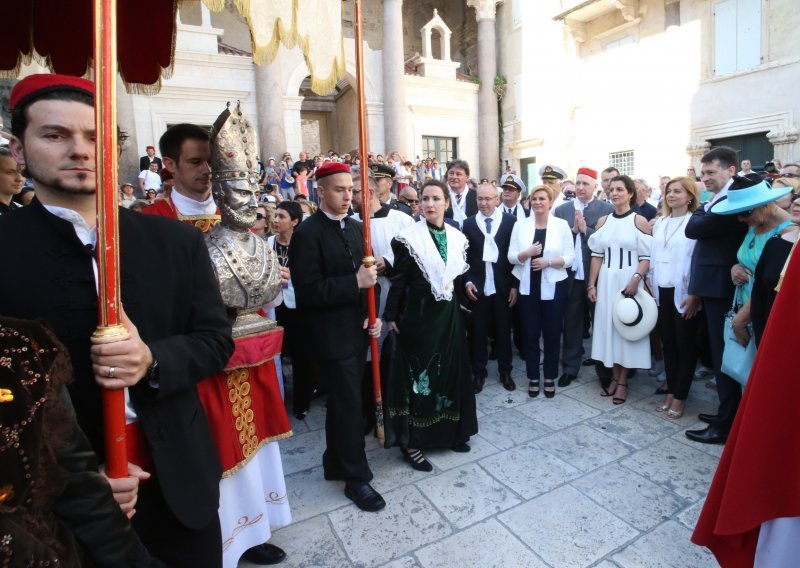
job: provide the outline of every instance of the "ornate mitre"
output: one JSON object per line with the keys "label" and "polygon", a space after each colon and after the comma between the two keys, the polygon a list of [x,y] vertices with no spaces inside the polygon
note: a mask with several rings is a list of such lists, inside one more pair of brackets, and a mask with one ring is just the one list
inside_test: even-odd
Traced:
{"label": "ornate mitre", "polygon": [[259,177],[257,157],[258,153],[258,141],[256,132],[253,126],[244,114],[238,101],[235,108],[231,113],[229,102],[227,108],[222,112],[213,125],[211,136],[211,160],[212,182],[217,181],[246,180],[253,184],[257,184]]}

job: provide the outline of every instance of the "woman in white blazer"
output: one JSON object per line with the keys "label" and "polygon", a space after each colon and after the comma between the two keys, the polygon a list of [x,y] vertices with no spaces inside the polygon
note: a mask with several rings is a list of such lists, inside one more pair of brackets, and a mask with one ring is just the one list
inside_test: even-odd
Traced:
{"label": "woman in white blazer", "polygon": [[571,231],[567,222],[549,214],[553,201],[553,190],[542,184],[531,189],[530,200],[532,214],[527,218],[516,223],[513,230],[507,259],[514,265],[512,272],[520,281],[518,307],[524,333],[524,354],[529,382],[528,395],[535,398],[540,392],[540,374],[539,367],[540,355],[539,340],[543,336],[544,343],[544,395],[551,399],[555,394],[555,380],[558,375],[561,337],[567,297],[567,269],[571,268],[574,258],[574,245]]}

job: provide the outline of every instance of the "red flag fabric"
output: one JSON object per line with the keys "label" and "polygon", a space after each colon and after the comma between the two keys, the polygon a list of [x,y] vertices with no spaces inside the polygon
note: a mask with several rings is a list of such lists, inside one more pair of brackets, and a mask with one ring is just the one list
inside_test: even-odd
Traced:
{"label": "red flag fabric", "polygon": [[[35,54],[42,60],[47,62],[54,73],[77,76],[86,75],[93,56],[93,29],[92,16],[93,2],[89,0],[16,0],[4,12],[0,22],[0,73],[15,77],[20,63],[27,61]],[[175,28],[176,1],[151,2],[144,6],[137,0],[118,0],[117,5],[119,71],[126,83],[148,85],[159,84],[163,69],[169,69],[172,62]]]}
{"label": "red flag fabric", "polygon": [[796,357],[791,342],[796,336],[796,322],[800,321],[800,255],[793,252],[780,290],[775,301],[734,423],[692,539],[695,544],[708,547],[712,551],[723,568],[749,568],[753,566],[760,527],[765,521],[785,517],[800,517],[800,436],[797,420],[800,391]]}

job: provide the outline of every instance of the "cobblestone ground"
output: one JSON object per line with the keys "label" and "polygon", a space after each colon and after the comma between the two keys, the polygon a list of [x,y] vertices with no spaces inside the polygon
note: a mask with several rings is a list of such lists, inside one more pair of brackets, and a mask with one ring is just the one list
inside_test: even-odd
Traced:
{"label": "cobblestone ground", "polygon": [[[500,386],[495,369],[491,369],[486,388],[477,397],[480,433],[471,440],[472,451],[464,454],[438,450],[427,454],[435,469],[432,473],[416,472],[403,462],[398,449],[383,450],[371,436],[367,439],[367,455],[375,476],[373,486],[384,495],[388,507],[379,513],[360,512],[343,494],[343,483],[324,481],[320,460],[324,447],[324,403],[318,398],[304,422],[292,418],[295,436],[280,445],[294,523],[274,533],[271,542],[285,549],[288,555],[282,566],[427,568],[498,567],[556,568],[601,567],[716,567],[712,554],[689,541],[723,447],[691,443],[682,432],[704,426],[696,420],[698,412],[716,412],[716,393],[695,380],[683,419],[672,421],[653,410],[662,397],[653,394],[658,382],[642,370],[631,380],[628,403],[613,407],[610,398],[602,398],[593,368],[583,368],[577,380],[550,399],[528,397],[523,362],[516,358],[514,376],[518,389],[509,393]],[[240,568],[253,566],[243,561]]]}

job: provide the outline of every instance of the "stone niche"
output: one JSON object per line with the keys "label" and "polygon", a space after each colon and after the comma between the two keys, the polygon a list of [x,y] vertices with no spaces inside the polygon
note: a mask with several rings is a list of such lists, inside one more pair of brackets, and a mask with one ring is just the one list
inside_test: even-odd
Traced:
{"label": "stone niche", "polygon": [[[450,48],[452,32],[438,13],[438,10],[434,9],[433,18],[421,28],[422,46],[422,54],[414,57],[412,62],[420,76],[456,80],[456,69],[460,66],[459,62],[452,61]],[[434,50],[433,39],[433,31],[437,32],[438,49]],[[440,58],[434,57],[434,52],[440,53]]]}

